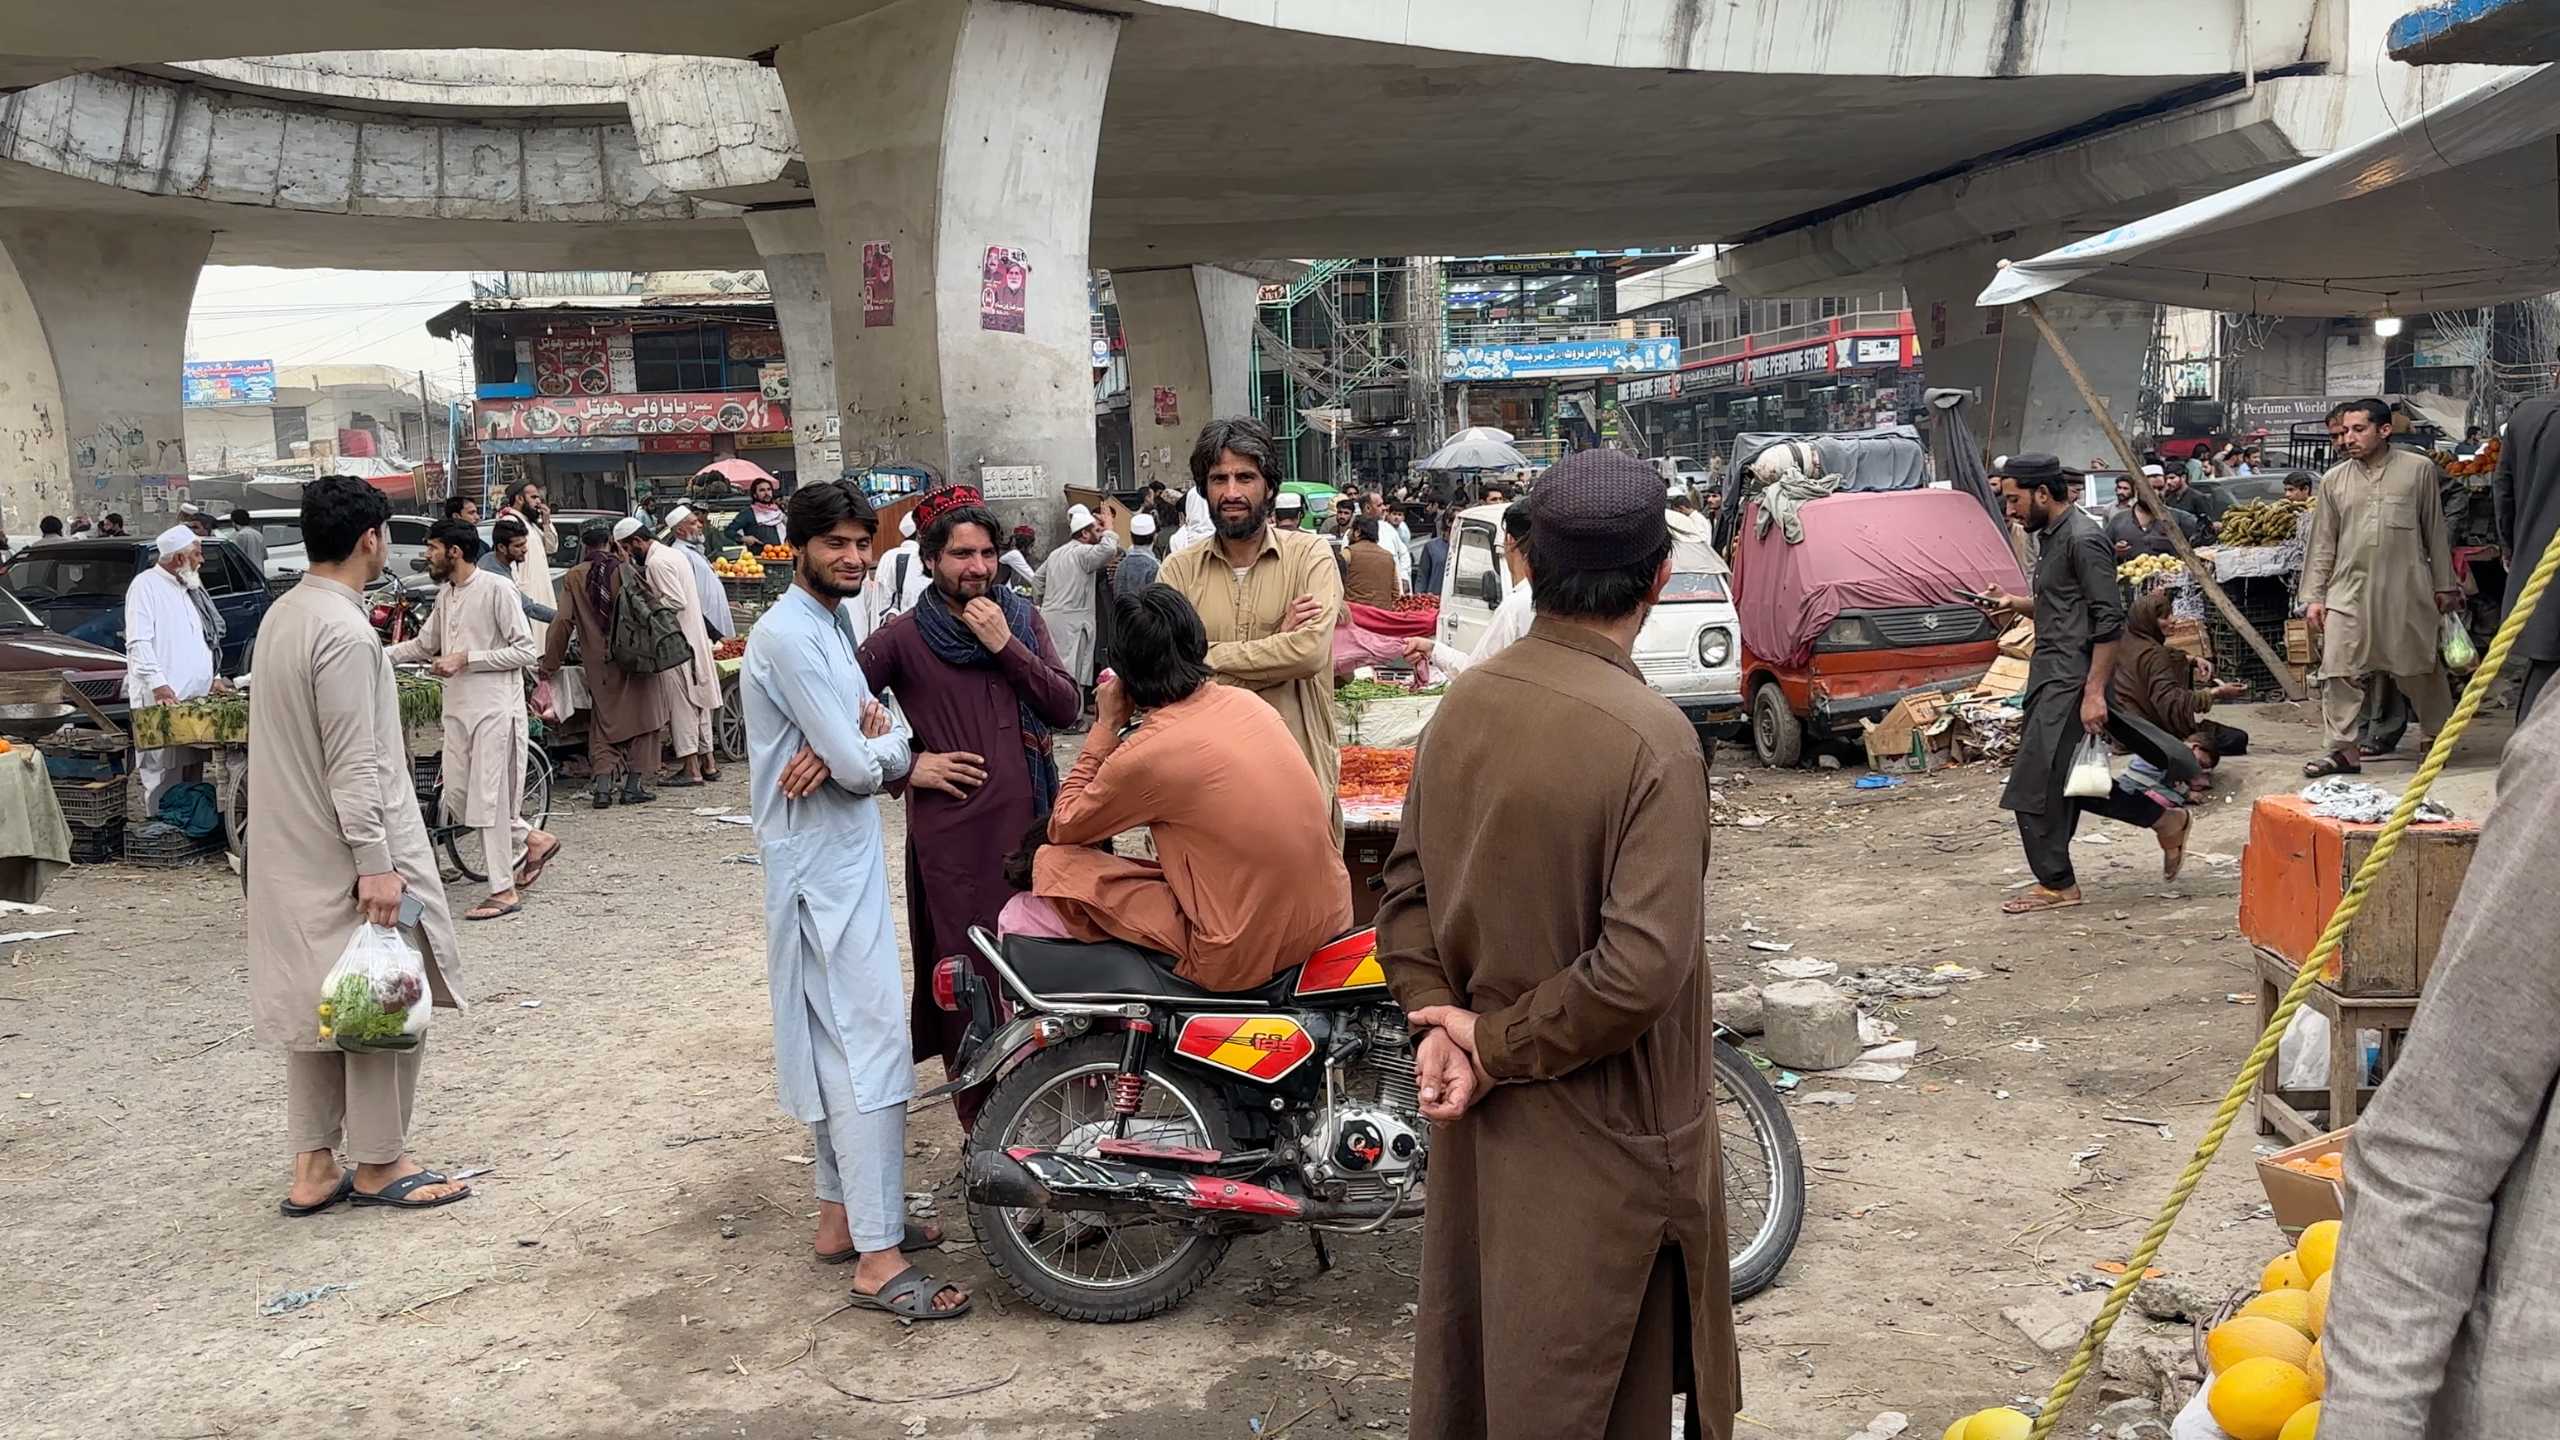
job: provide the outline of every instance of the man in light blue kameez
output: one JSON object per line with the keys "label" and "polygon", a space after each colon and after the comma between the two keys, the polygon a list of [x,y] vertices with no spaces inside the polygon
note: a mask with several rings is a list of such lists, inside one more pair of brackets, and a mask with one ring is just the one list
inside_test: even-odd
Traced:
{"label": "man in light blue kameez", "polygon": [[785,523],[796,554],[794,584],[751,631],[740,684],[750,753],[752,811],[765,875],[769,986],[780,1098],[787,1112],[812,1126],[821,1214],[819,1259],[855,1261],[852,1302],[911,1319],[953,1319],[970,1308],[967,1294],[904,1263],[901,1249],[929,1247],[939,1235],[904,1222],[905,1106],[914,1094],[914,1068],[885,858],[879,794],[909,770],[909,734],[871,694],[858,663],[851,611],[868,575],[876,515],[855,487],[832,480],[804,487],[789,500]]}

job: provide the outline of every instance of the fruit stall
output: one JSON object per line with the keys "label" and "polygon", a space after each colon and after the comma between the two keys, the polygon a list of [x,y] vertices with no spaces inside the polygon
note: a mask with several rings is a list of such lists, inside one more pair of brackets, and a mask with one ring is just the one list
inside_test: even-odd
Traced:
{"label": "fruit stall", "polygon": [[1369,925],[1378,907],[1382,872],[1399,831],[1405,797],[1410,784],[1415,752],[1411,749],[1352,745],[1340,747],[1337,791],[1344,822],[1343,858],[1350,881],[1354,925]]}

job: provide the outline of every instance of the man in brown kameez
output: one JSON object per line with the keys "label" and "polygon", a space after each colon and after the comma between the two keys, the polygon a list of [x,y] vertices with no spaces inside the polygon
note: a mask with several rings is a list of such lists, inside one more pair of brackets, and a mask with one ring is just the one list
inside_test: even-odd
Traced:
{"label": "man in brown kameez", "polygon": [[656,798],[647,781],[655,778],[668,723],[667,692],[655,676],[632,677],[610,658],[610,639],[620,568],[631,563],[611,542],[609,528],[592,524],[581,533],[586,558],[560,578],[557,617],[550,626],[540,672],[554,678],[564,665],[573,638],[578,645],[583,682],[592,702],[588,733],[594,809],[608,808],[616,798],[616,778],[620,781],[619,800],[636,804]]}
{"label": "man in brown kameez", "polygon": [[1671,573],[1661,483],[1649,466],[1619,451],[1588,451],[1550,468],[1531,492],[1536,621],[1524,639],[1456,679],[1422,742],[1378,917],[1381,962],[1422,1036],[1418,1061],[1425,1111],[1435,1122],[1410,1434],[1455,1440],[1543,1440],[1556,1435],[1659,1438],[1668,1432],[1674,1392],[1688,1394],[1686,1434],[1728,1437],[1739,1400],[1711,1068],[1710,978],[1701,956],[1708,833],[1706,766],[1692,729],[1632,666],[1631,641]]}

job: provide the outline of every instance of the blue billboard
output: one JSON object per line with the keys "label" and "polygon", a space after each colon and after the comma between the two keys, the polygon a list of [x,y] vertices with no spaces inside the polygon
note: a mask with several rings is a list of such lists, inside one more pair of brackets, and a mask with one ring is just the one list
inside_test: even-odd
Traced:
{"label": "blue billboard", "polygon": [[272,360],[185,361],[182,374],[182,399],[185,406],[228,406],[273,404],[277,384]]}
{"label": "blue billboard", "polygon": [[1557,378],[1670,371],[1680,367],[1681,343],[1676,337],[1637,339],[1604,339],[1450,347],[1444,354],[1444,378],[1452,380],[1477,381],[1523,378]]}

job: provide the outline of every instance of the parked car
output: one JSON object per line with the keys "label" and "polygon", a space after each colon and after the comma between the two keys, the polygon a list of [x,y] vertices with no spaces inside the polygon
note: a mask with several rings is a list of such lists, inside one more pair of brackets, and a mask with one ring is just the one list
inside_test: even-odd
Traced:
{"label": "parked car", "polygon": [[[64,540],[39,547],[0,575],[0,583],[54,631],[120,653],[124,650],[124,599],[135,576],[159,559],[153,541],[138,536]],[[203,540],[202,582],[225,623],[225,634],[217,672],[232,677],[250,670],[258,627],[273,598],[264,577],[239,548],[219,538]]]}
{"label": "parked car", "polygon": [[0,675],[20,675],[44,672],[63,674],[82,696],[112,717],[121,718],[127,710],[124,686],[126,666],[123,657],[114,650],[55,632],[11,592],[0,590]]}
{"label": "parked car", "polygon": [[[1633,646],[1633,659],[1649,686],[1672,701],[1700,730],[1712,733],[1737,725],[1745,715],[1740,666],[1739,624],[1724,563],[1709,551],[1675,571],[1661,601],[1648,616]],[[1510,575],[1500,556],[1502,505],[1481,505],[1460,513],[1443,587],[1437,640],[1459,650],[1472,650],[1508,592]]]}
{"label": "parked car", "polygon": [[[282,586],[298,579],[308,565],[298,509],[263,509],[250,512],[268,546],[264,570],[265,578]],[[401,576],[425,574],[425,539],[436,518],[417,515],[393,515],[389,521],[389,551],[386,570]]]}
{"label": "parked car", "polygon": [[1758,534],[1757,500],[1746,502],[1732,557],[1741,620],[1743,678],[1755,748],[1764,764],[1786,768],[1800,763],[1808,740],[1857,738],[1862,720],[1880,719],[1907,695],[1961,690],[1978,682],[1998,654],[1999,630],[1957,591],[2026,593],[2026,582],[2004,532],[1975,497],[1955,489],[1924,488],[1838,493],[1801,504],[1802,539],[1790,544],[1779,525]]}

